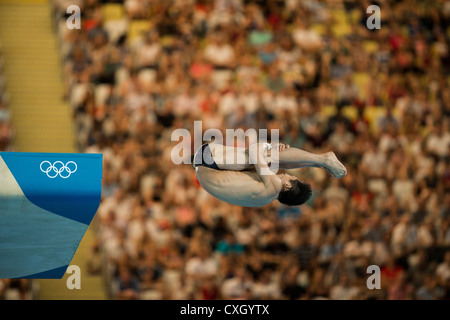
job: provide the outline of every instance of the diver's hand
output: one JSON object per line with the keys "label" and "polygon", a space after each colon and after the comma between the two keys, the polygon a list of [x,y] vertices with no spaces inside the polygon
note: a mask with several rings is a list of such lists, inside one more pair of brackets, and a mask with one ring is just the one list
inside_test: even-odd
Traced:
{"label": "diver's hand", "polygon": [[278,144],[271,145],[271,148],[279,151],[280,152],[281,152],[285,150],[290,148],[290,145],[282,143],[276,143]]}

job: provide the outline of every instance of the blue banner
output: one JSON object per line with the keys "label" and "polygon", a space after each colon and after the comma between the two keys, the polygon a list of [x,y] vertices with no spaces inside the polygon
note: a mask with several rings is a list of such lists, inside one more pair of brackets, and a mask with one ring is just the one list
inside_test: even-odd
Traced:
{"label": "blue banner", "polygon": [[62,278],[86,230],[93,218],[98,208],[101,196],[102,154],[35,153],[0,152],[0,278]]}

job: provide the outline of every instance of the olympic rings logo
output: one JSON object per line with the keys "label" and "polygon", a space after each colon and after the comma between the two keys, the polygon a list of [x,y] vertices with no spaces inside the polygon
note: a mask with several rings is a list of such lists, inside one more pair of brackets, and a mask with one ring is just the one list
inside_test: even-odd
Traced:
{"label": "olympic rings logo", "polygon": [[40,170],[45,173],[50,178],[55,178],[59,175],[60,177],[65,179],[67,178],[73,173],[77,171],[77,164],[73,161],[68,161],[65,165],[63,162],[59,161],[55,161],[53,164],[49,161],[42,161],[40,165]]}

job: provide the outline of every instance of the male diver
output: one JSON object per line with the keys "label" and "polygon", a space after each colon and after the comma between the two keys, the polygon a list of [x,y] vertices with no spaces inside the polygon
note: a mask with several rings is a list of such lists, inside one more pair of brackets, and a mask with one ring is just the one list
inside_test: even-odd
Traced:
{"label": "male diver", "polygon": [[346,175],[347,171],[343,164],[339,161],[333,151],[322,154],[315,154],[281,143],[273,146],[267,143],[252,144],[249,148],[238,148],[212,143],[202,145],[196,152],[194,156],[194,166],[197,178],[201,186],[209,193],[219,199],[228,203],[248,207],[261,207],[275,200],[287,205],[294,206],[303,204],[311,197],[312,191],[310,185],[300,181],[297,177],[278,171],[277,169],[289,169],[307,167],[313,167],[322,168],[336,178],[341,178]]}

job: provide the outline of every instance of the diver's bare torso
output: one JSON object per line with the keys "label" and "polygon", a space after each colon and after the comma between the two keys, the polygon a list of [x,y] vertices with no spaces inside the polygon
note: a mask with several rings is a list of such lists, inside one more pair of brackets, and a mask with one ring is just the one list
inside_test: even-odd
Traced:
{"label": "diver's bare torso", "polygon": [[276,199],[279,193],[279,189],[274,186],[271,189],[266,187],[257,173],[253,170],[239,171],[221,170],[217,170],[202,166],[195,168],[197,178],[203,188],[209,193],[221,200],[229,203],[246,207],[260,207],[272,202]]}

